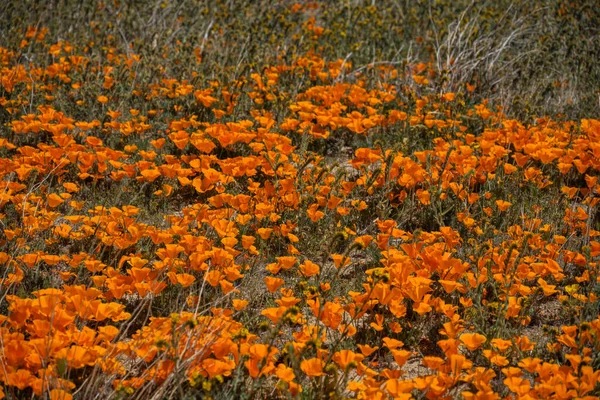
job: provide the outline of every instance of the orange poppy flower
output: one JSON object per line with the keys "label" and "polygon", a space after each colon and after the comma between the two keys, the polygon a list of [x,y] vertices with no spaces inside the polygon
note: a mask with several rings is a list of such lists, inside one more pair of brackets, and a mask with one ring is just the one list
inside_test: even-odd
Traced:
{"label": "orange poppy flower", "polygon": [[299,267],[301,274],[306,277],[310,277],[316,275],[320,273],[320,266],[314,263],[309,260],[305,260]]}
{"label": "orange poppy flower", "polygon": [[397,363],[399,367],[402,367],[406,362],[412,356],[412,352],[411,351],[403,350],[391,350],[391,352],[395,362]]}
{"label": "orange poppy flower", "polygon": [[384,345],[390,349],[391,350],[397,349],[405,345],[404,344],[402,341],[387,337],[386,336],[383,340]]}
{"label": "orange poppy flower", "polygon": [[49,195],[47,199],[48,203],[49,206],[53,208],[57,207],[63,203],[64,201],[64,199],[58,195],[54,193],[53,193]]}
{"label": "orange poppy flower", "polygon": [[310,218],[312,222],[316,222],[322,218],[325,214],[321,211],[318,210],[319,205],[316,203],[314,203],[307,208],[307,214],[309,218]]}
{"label": "orange poppy flower", "polygon": [[495,202],[499,210],[503,212],[507,210],[512,204],[512,203],[502,200],[498,200]]}
{"label": "orange poppy flower", "polygon": [[273,230],[272,228],[259,228],[257,231],[258,235],[264,240],[268,240]]}
{"label": "orange poppy flower", "polygon": [[316,358],[310,358],[312,359],[303,360],[300,365],[301,370],[309,377],[317,377],[325,375],[322,369],[325,367],[325,363],[323,360]]}
{"label": "orange poppy flower", "polygon": [[233,307],[236,311],[240,311],[247,307],[248,303],[248,301],[247,300],[237,299],[232,299],[232,305]]}
{"label": "orange poppy flower", "polygon": [[471,351],[475,351],[487,340],[485,336],[475,333],[464,333],[459,338],[462,343]]}
{"label": "orange poppy flower", "polygon": [[284,280],[279,278],[271,277],[266,277],[265,276],[264,281],[270,293],[274,293],[275,292],[284,284]]}
{"label": "orange poppy flower", "polygon": [[423,205],[430,205],[431,203],[431,196],[429,192],[430,191],[419,189],[416,193],[420,203]]}
{"label": "orange poppy flower", "polygon": [[294,375],[293,369],[288,367],[283,364],[279,364],[275,372],[278,378],[284,381],[289,383],[290,382],[295,378],[295,373]]}
{"label": "orange poppy flower", "polygon": [[60,389],[52,389],[49,394],[50,394],[50,400],[71,400],[74,398],[71,394],[64,390]]}
{"label": "orange poppy flower", "polygon": [[178,274],[173,273],[175,272],[169,272],[167,275],[169,278],[172,284],[177,285],[175,284],[180,284],[184,288],[189,286],[193,284],[196,280],[196,278],[192,275],[184,273]]}
{"label": "orange poppy flower", "polygon": [[376,346],[374,347],[367,345],[358,344],[357,346],[363,355],[366,357],[370,356],[372,354],[380,348]]}
{"label": "orange poppy flower", "polygon": [[332,360],[337,364],[345,371],[349,365],[353,363],[360,363],[365,357],[361,354],[355,353],[349,350],[342,350],[337,352],[332,356]]}
{"label": "orange poppy flower", "polygon": [[28,387],[33,382],[34,377],[28,370],[24,369],[20,369],[15,372],[12,372],[6,375],[6,383],[10,386],[16,386],[19,390],[23,390]]}
{"label": "orange poppy flower", "polygon": [[153,168],[151,169],[146,169],[141,171],[140,174],[144,179],[144,180],[148,182],[152,182],[156,180],[157,178],[161,176],[161,172],[157,169]]}

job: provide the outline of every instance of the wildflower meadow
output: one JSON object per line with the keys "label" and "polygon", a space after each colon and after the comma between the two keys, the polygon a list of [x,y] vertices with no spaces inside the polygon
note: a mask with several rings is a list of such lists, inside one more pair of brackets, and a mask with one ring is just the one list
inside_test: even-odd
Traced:
{"label": "wildflower meadow", "polygon": [[7,0],[0,10],[0,399],[81,399],[592,399],[600,397],[600,9],[592,0],[481,1],[245,1]]}

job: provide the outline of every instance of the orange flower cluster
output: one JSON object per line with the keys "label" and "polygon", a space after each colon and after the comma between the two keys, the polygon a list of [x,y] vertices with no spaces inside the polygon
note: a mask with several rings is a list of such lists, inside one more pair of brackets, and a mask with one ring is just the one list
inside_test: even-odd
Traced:
{"label": "orange flower cluster", "polygon": [[[509,118],[485,102],[473,103],[469,88],[460,94],[428,91],[429,65],[410,66],[408,75],[387,64],[353,70],[350,61],[328,62],[313,54],[280,63],[231,82],[167,79],[140,83],[134,79],[144,59],[112,49],[101,63],[66,42],[46,44],[41,37],[38,44],[52,57],[52,64],[22,64],[12,50],[0,50],[0,102],[5,118],[0,147],[0,267],[0,398],[33,395],[59,399],[84,398],[99,391],[103,397],[166,395],[178,387],[206,395],[245,392],[251,397],[284,396],[382,398],[550,399],[591,398],[600,392],[599,241],[596,221],[600,190],[600,120],[557,122],[543,117],[528,125]],[[287,81],[304,82],[296,93],[288,92]],[[130,100],[118,98],[123,87],[131,88]],[[318,35],[318,27],[308,23],[306,30]]]}

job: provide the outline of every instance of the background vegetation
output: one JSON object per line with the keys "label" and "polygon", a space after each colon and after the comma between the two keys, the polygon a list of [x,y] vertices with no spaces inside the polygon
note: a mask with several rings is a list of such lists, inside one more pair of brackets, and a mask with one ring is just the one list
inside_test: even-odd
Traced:
{"label": "background vegetation", "polygon": [[[438,76],[436,89],[452,91],[464,82],[477,83],[476,98],[487,99],[503,106],[506,112],[525,117],[529,115],[560,114],[568,118],[581,118],[598,112],[598,83],[600,79],[596,61],[600,55],[600,11],[594,1],[531,1],[527,2],[495,1],[341,1],[334,4],[314,3],[306,15],[292,15],[288,2],[262,0],[253,2],[219,1],[146,2],[142,1],[112,2],[77,2],[52,0],[42,3],[36,1],[4,2],[2,13],[5,22],[0,29],[6,45],[18,46],[23,37],[23,29],[28,26],[43,26],[48,28],[53,41],[65,40],[75,45],[94,42],[99,46],[111,46],[121,52],[134,52],[150,65],[164,65],[166,74],[189,77],[193,50],[201,47],[204,63],[193,66],[200,78],[232,79],[263,68],[278,59],[291,60],[312,50],[327,60],[343,59],[358,67],[373,62],[388,62],[405,67],[410,64],[434,62]],[[318,35],[309,35],[301,29],[309,18],[324,31]],[[166,61],[160,52],[177,44],[182,48],[170,63]],[[35,56],[30,47],[20,51],[25,59]]]}

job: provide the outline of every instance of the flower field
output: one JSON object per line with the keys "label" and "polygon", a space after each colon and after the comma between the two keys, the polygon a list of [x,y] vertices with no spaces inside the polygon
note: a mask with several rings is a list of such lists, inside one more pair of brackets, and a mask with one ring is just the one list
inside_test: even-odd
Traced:
{"label": "flower field", "polygon": [[[387,16],[400,11],[407,21],[430,18],[434,26],[448,26],[462,14],[443,1],[426,16],[427,2],[396,12],[370,2],[329,8],[326,2],[256,2],[236,16],[226,1],[205,6],[156,1],[136,7],[116,2],[52,2],[29,11],[41,19],[28,19],[18,5],[2,6],[11,23],[0,47],[0,399],[33,399],[355,398],[368,399],[591,399],[600,396],[600,108],[586,97],[571,96],[567,82],[552,86],[561,93],[543,101],[534,96],[503,105],[501,93],[451,47],[432,47],[438,37],[453,37],[450,29],[415,38],[413,53],[387,48],[386,34],[406,41],[406,31],[386,32]],[[558,3],[555,18],[594,18],[593,10]],[[490,12],[489,23],[503,24],[502,17]],[[391,49],[403,58],[383,58]]]}

